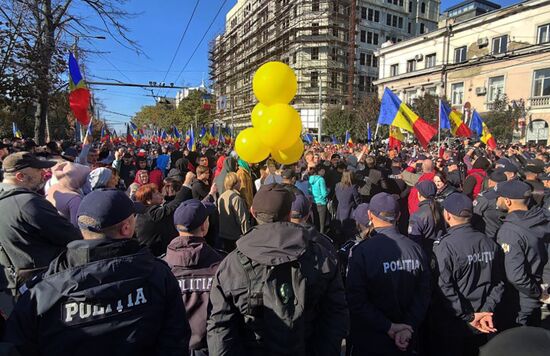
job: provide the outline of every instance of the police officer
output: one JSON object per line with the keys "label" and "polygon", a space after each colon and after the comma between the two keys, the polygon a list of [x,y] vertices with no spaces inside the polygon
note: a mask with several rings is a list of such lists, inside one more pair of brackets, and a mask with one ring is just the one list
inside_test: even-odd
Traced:
{"label": "police officer", "polygon": [[445,228],[444,222],[439,208],[434,200],[437,190],[435,184],[431,181],[422,181],[415,185],[417,191],[419,203],[419,209],[411,215],[409,222],[408,233],[409,237],[422,246],[428,258],[431,255],[433,244],[436,241],[443,235]]}
{"label": "police officer", "polygon": [[508,213],[497,235],[497,241],[500,245],[504,253],[504,261],[506,276],[508,281],[503,298],[502,309],[497,312],[497,317],[502,329],[521,325],[538,326],[541,320],[541,303],[540,298],[544,296],[541,288],[543,269],[548,260],[546,243],[546,239],[550,231],[550,224],[539,207],[529,210],[527,206],[531,191],[530,185],[518,180],[514,180],[501,183],[497,187],[497,206]]}
{"label": "police officer", "polygon": [[543,212],[547,218],[550,218],[550,174],[546,173],[548,174],[543,174],[539,176],[539,178],[543,184],[544,185],[543,196],[543,200],[541,204],[541,205]]}
{"label": "police officer", "polygon": [[493,172],[489,176],[487,184],[489,188],[481,192],[473,202],[473,210],[472,225],[478,230],[484,233],[488,237],[496,241],[496,235],[502,223],[502,219],[506,214],[497,208],[497,194],[495,188],[498,183],[508,180],[506,176],[502,171],[498,170]]}
{"label": "police officer", "polygon": [[254,198],[251,211],[259,225],[237,240],[237,248],[222,261],[215,276],[210,296],[209,319],[207,323],[208,348],[211,355],[270,355],[283,354],[303,356],[308,355],[336,355],[340,353],[341,344],[348,331],[349,316],[342,284],[338,269],[328,251],[313,240],[305,227],[289,222],[293,197],[285,187],[279,184],[269,184],[261,187]]}
{"label": "police officer", "polygon": [[541,206],[544,198],[544,185],[541,181],[538,176],[539,174],[543,173],[544,169],[544,162],[537,159],[527,161],[523,169],[523,173],[525,177],[525,182],[531,186],[532,192],[532,205]]}
{"label": "police officer", "polygon": [[446,198],[443,204],[444,209],[443,216],[450,229],[434,247],[434,251],[437,261],[437,289],[435,294],[432,312],[431,342],[432,354],[441,354],[443,349],[445,355],[477,355],[479,347],[486,342],[486,334],[496,331],[493,325],[492,315],[501,298],[504,288],[501,251],[498,245],[482,233],[474,230],[470,223],[473,208],[471,199],[462,193],[453,193]]}
{"label": "police officer", "polygon": [[424,319],[430,300],[430,276],[426,258],[421,247],[410,239],[398,232],[396,225],[399,215],[399,207],[395,197],[386,193],[378,193],[370,200],[368,215],[375,230],[372,235],[352,249],[349,263],[347,281],[347,294],[351,318],[352,355],[401,355],[410,353],[411,338]]}
{"label": "police officer", "polygon": [[208,203],[204,203],[198,200],[192,199],[182,203],[175,211],[173,221],[180,236],[173,239],[167,249],[164,259],[171,268],[178,281],[192,332],[189,346],[191,356],[209,355],[207,349],[206,332],[207,308],[213,277],[221,261],[225,255],[210,247],[204,239],[209,229],[209,215],[215,211],[215,207]]}
{"label": "police officer", "polygon": [[4,341],[14,344],[22,355],[188,355],[190,331],[178,284],[166,263],[156,259],[147,248],[142,246],[132,237],[135,229],[135,210],[133,202],[123,192],[116,190],[93,191],[82,200],[78,213],[78,221],[84,240],[69,242],[66,250],[55,259],[41,278],[37,277],[28,284],[29,290],[22,295],[9,319]]}

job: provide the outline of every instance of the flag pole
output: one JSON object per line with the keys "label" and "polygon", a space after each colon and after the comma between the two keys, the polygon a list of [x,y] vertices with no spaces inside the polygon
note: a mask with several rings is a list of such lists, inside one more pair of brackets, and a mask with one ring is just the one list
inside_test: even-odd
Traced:
{"label": "flag pole", "polygon": [[438,150],[441,145],[441,99],[439,99],[439,103],[438,118]]}
{"label": "flag pole", "polygon": [[376,128],[373,141],[376,140],[379,128],[379,125],[378,122]]}

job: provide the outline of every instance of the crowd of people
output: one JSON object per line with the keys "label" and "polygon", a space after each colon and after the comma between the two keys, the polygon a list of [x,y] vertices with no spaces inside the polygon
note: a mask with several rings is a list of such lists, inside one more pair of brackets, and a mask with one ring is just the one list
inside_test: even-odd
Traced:
{"label": "crowd of people", "polygon": [[0,263],[6,276],[2,286],[15,302],[1,329],[2,339],[0,354],[21,355],[332,355],[505,355],[545,355],[550,348],[550,262],[550,147],[513,144],[490,150],[472,140],[451,140],[423,148],[410,142],[397,151],[381,144],[348,145],[310,144],[299,161],[286,167],[270,159],[255,165],[244,161],[228,146],[209,146],[193,151],[170,144],[146,143],[140,146],[96,142],[88,135],[82,145],[55,140],[40,148],[32,140],[6,139],[0,143]]}

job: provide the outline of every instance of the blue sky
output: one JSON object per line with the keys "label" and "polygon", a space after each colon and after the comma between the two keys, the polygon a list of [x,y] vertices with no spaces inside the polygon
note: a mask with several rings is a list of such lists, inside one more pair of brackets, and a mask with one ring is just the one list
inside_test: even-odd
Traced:
{"label": "blue sky", "polygon": [[[125,22],[130,30],[130,37],[139,43],[145,55],[139,55],[121,46],[112,39],[100,40],[91,40],[89,44],[82,42],[82,46],[107,53],[99,55],[90,55],[87,59],[87,76],[89,81],[118,81],[136,83],[161,82],[166,74],[181,36],[194,8],[196,0],[131,0],[123,7],[129,12],[140,14],[136,17]],[[176,84],[183,86],[198,86],[202,80],[208,81],[208,43],[224,29],[225,14],[238,0],[200,0],[197,8],[172,67],[168,73],[165,82],[169,83],[175,81],[187,61],[189,62]],[[106,110],[132,116],[144,105],[155,104],[151,92],[140,88],[112,87],[93,87],[94,95],[100,99],[105,106]],[[105,112],[101,112],[102,117],[120,132],[124,122],[131,120],[127,117]],[[222,9],[194,56],[190,58],[192,53],[222,5]],[[459,0],[441,0],[441,11],[461,1]],[[177,90],[161,90],[160,94],[174,97]],[[505,6],[518,2],[517,0],[501,0],[495,2]],[[154,94],[159,94],[156,89]]]}

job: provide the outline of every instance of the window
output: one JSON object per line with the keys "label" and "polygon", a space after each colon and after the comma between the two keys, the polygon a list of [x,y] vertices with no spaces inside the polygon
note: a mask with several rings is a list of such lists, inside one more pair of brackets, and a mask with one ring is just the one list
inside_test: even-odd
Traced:
{"label": "window", "polygon": [[386,25],[391,26],[392,19],[392,15],[388,14],[387,15]]}
{"label": "window", "polygon": [[403,19],[404,18],[400,17],[398,19],[398,26],[399,28],[403,28]]}
{"label": "window", "polygon": [[412,0],[409,0],[408,7],[408,12],[411,13],[412,13],[413,5],[413,4]]}
{"label": "window", "polygon": [[407,61],[407,68],[406,66],[407,72],[412,72],[416,70],[416,60],[412,59]]}
{"label": "window", "polygon": [[359,91],[365,91],[365,76],[361,75],[359,77],[359,82],[358,87]]}
{"label": "window", "polygon": [[319,0],[312,0],[312,11],[319,11]]}
{"label": "window", "polygon": [[365,30],[361,30],[360,35],[360,41],[364,43],[366,42],[366,32]]}
{"label": "window", "polygon": [[488,83],[488,93],[487,102],[491,103],[493,102],[504,94],[504,76],[496,76],[498,77],[493,77],[489,78]]}
{"label": "window", "polygon": [[[367,8],[363,7],[361,7],[361,18],[363,19],[367,19]],[[370,12],[370,9],[369,10]]]}
{"label": "window", "polygon": [[538,26],[538,30],[537,34],[538,42],[536,43],[540,44],[550,42],[550,24],[546,24],[542,26]]}
{"label": "window", "polygon": [[312,33],[310,34],[315,35],[319,35],[319,23],[312,23]]}
{"label": "window", "polygon": [[331,72],[330,88],[335,89],[337,88],[338,78],[338,73],[336,72]]}
{"label": "window", "polygon": [[376,33],[370,32],[371,31],[367,32],[367,36],[366,41],[369,45],[370,44],[378,45],[379,37],[380,36]]}
{"label": "window", "polygon": [[296,64],[297,60],[297,55],[295,51],[292,55],[292,63],[295,64]]}
{"label": "window", "polygon": [[392,25],[393,27],[397,27],[398,23],[398,18],[397,16],[393,16],[392,19]]}
{"label": "window", "polygon": [[339,36],[339,31],[338,27],[334,27],[333,30],[333,36],[338,38]]}
{"label": "window", "polygon": [[467,50],[466,52],[467,47],[465,46],[461,46],[463,47],[456,48],[454,54],[454,62],[457,63],[462,63],[466,61],[467,59]]}
{"label": "window", "polygon": [[311,50],[311,60],[318,60],[319,58],[319,48],[317,47],[313,47],[309,50]]}
{"label": "window", "polygon": [[372,32],[368,32],[367,35],[367,43],[372,44],[372,34],[373,34]]}
{"label": "window", "polygon": [[422,23],[420,23],[420,34],[426,33],[425,32],[425,25]]}
{"label": "window", "polygon": [[546,68],[548,69],[536,70],[534,73],[533,94],[532,97],[550,96],[550,68]]}
{"label": "window", "polygon": [[507,52],[507,49],[508,35],[504,35],[499,37],[493,38],[492,42],[493,54],[502,54]]}
{"label": "window", "polygon": [[390,66],[390,76],[395,76],[399,75],[399,64],[394,64]]}
{"label": "window", "polygon": [[337,51],[336,47],[332,47],[331,50],[330,59],[333,60],[337,60]]}
{"label": "window", "polygon": [[436,64],[436,55],[434,52],[433,54],[427,55],[425,61],[425,68],[430,68],[435,66]]}
{"label": "window", "polygon": [[412,24],[410,21],[408,24],[408,32],[409,34],[412,33]]}
{"label": "window", "polygon": [[377,22],[377,24],[380,20],[380,13],[378,10],[368,9],[368,13],[367,17],[368,21]]}
{"label": "window", "polygon": [[372,59],[372,67],[378,67],[378,62],[377,57],[373,56]]}
{"label": "window", "polygon": [[367,54],[366,57],[366,65],[368,66],[372,66],[372,61],[373,55],[371,54]]}
{"label": "window", "polygon": [[359,62],[360,65],[366,65],[366,59],[367,55],[364,53],[360,53],[360,57]]}
{"label": "window", "polygon": [[451,85],[451,104],[454,105],[461,105],[463,104],[464,84],[462,83],[456,83]]}
{"label": "window", "polygon": [[424,14],[425,14],[426,10],[426,6],[424,2],[422,2],[421,5],[421,13]]}
{"label": "window", "polygon": [[404,3],[404,0],[399,0],[399,6],[403,7]]}
{"label": "window", "polygon": [[318,86],[318,82],[319,76],[317,71],[312,71],[310,74],[310,87],[313,88],[317,88]]}

